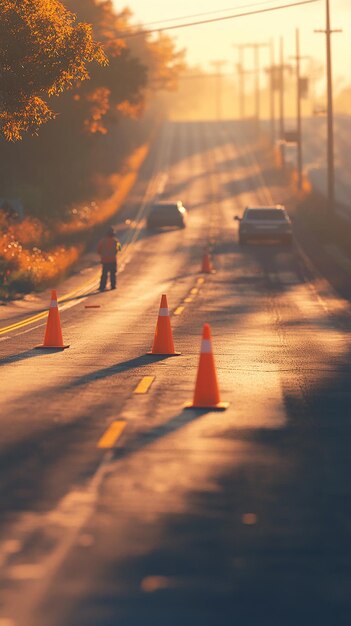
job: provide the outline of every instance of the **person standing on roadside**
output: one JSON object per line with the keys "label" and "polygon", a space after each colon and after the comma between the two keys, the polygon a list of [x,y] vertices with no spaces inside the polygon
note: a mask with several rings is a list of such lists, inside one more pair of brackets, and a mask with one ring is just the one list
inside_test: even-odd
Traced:
{"label": "person standing on roadside", "polygon": [[121,249],[121,244],[115,236],[113,228],[109,227],[106,233],[106,236],[100,240],[97,250],[100,256],[102,265],[102,272],[100,282],[99,291],[105,291],[108,275],[110,276],[110,283],[111,289],[116,289],[117,261],[117,254]]}

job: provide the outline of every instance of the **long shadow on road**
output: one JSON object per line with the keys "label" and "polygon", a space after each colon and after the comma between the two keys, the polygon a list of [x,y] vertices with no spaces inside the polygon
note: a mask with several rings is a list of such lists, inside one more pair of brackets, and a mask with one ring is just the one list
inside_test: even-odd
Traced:
{"label": "long shadow on road", "polygon": [[[98,571],[102,583],[97,586],[94,574],[85,596],[77,601],[72,595],[73,608],[67,605],[66,622],[73,626],[115,626],[138,626],[142,623],[175,626],[182,622],[187,626],[220,626],[237,621],[248,626],[309,626],[313,624],[347,626],[351,619],[349,522],[350,516],[350,484],[348,480],[351,467],[349,451],[350,429],[350,397],[345,397],[349,379],[340,369],[321,384],[312,385],[309,398],[296,399],[288,387],[284,390],[289,416],[289,427],[272,432],[256,429],[242,431],[232,426],[222,436],[237,449],[237,457],[230,454],[212,470],[210,490],[194,480],[180,511],[168,511],[166,506],[152,518],[151,525],[131,512],[131,523],[138,545],[127,558],[120,558],[120,539],[112,521],[121,509],[110,510],[111,526],[109,531],[104,507],[103,533],[110,552],[103,563],[96,563],[90,553],[79,551],[80,567],[87,571]],[[182,412],[165,424],[137,436],[119,456],[121,460],[201,416]],[[74,566],[74,561],[67,564],[66,575]],[[343,391],[335,404],[335,390]]]}
{"label": "long shadow on road", "polygon": [[209,413],[212,409],[200,408],[193,408],[189,409],[185,409],[176,415],[172,417],[166,422],[158,425],[150,429],[139,432],[132,438],[127,440],[123,448],[115,450],[114,455],[115,459],[121,460],[144,449],[149,445],[151,445],[164,437],[176,432],[191,423]]}
{"label": "long shadow on road", "polygon": [[47,354],[53,354],[57,352],[62,352],[62,348],[45,348],[45,350],[39,350],[34,348],[29,350],[16,354],[11,355],[4,358],[0,359],[0,367],[13,363],[22,361]]}
{"label": "long shadow on road", "polygon": [[172,357],[172,355],[167,355],[145,354],[145,355],[121,362],[111,366],[93,372],[75,380],[69,385],[66,388],[76,387],[88,384],[95,381],[107,378],[114,375],[150,365],[150,364],[162,361]]}
{"label": "long shadow on road", "polygon": [[[101,456],[95,446],[84,449],[84,441],[97,441],[101,433],[101,423],[96,419],[94,407],[89,416],[86,411],[77,421],[70,423],[51,423],[41,432],[28,433],[27,437],[21,441],[7,445],[0,453],[0,523],[14,512],[26,510],[36,511],[51,508],[67,491],[67,485],[70,479],[73,465],[77,464],[78,458],[81,465],[81,474],[75,478],[78,482],[94,471]],[[28,432],[32,426],[28,415]]]}

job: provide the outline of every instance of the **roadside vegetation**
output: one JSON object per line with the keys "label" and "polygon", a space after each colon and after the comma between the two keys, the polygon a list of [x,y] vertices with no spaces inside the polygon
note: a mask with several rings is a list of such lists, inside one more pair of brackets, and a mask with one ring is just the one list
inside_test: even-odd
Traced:
{"label": "roadside vegetation", "polygon": [[[2,86],[0,113],[0,296],[4,298],[45,285],[64,273],[80,255],[89,240],[89,232],[98,224],[110,218],[116,207],[107,200],[128,191],[145,156],[156,122],[163,113],[156,102],[155,92],[175,89],[178,75],[184,66],[183,53],[176,50],[173,41],[163,34],[154,36],[144,34],[124,37],[137,28],[132,25],[132,14],[127,10],[118,13],[110,0],[21,0],[3,0],[0,6],[0,29],[2,45],[0,52],[0,79]],[[20,217],[14,207],[21,206]]]}

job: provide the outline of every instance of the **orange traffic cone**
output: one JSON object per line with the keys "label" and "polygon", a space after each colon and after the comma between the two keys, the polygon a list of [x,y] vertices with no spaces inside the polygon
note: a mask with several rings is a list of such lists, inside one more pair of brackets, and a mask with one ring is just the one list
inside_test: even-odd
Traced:
{"label": "orange traffic cone", "polygon": [[203,334],[201,346],[201,350],[198,368],[194,395],[192,403],[187,403],[184,408],[205,408],[219,410],[225,410],[230,404],[225,402],[220,402],[220,398],[214,359],[212,351],[211,332],[209,324],[204,324],[203,329]]}
{"label": "orange traffic cone", "polygon": [[46,329],[43,344],[37,347],[37,349],[48,349],[52,348],[63,349],[69,348],[69,345],[64,345],[62,335],[57,299],[57,294],[56,290],[52,290],[51,295],[51,301],[47,321]]}
{"label": "orange traffic cone", "polygon": [[180,352],[175,352],[168,307],[167,296],[163,293],[161,300],[158,319],[152,349],[150,354],[171,355],[175,356],[180,354]]}
{"label": "orange traffic cone", "polygon": [[213,269],[211,263],[210,257],[208,251],[205,249],[203,256],[201,271],[201,273],[205,273],[208,274],[213,273]]}

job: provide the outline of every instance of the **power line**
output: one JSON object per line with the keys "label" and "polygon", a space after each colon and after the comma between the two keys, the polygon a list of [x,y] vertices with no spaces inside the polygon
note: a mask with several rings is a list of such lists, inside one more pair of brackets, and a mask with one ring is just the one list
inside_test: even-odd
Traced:
{"label": "power line", "polygon": [[226,16],[204,20],[195,21],[176,25],[166,26],[154,29],[147,29],[131,32],[130,31],[120,32],[118,36],[125,38],[129,38],[141,35],[145,35],[155,33],[159,33],[165,31],[178,29],[213,23],[221,21],[254,15],[256,15],[299,6],[320,2],[320,0],[300,0],[300,1],[278,6],[240,13],[234,15]]}
{"label": "power line", "polygon": [[235,10],[242,9],[247,9],[249,8],[263,6],[268,4],[272,4],[275,0],[266,0],[266,1],[240,5],[235,7],[230,7],[223,9],[212,11],[204,12],[176,17],[150,22],[143,24],[144,27],[153,26],[158,24],[162,24],[198,17],[217,14]]}

